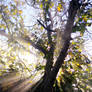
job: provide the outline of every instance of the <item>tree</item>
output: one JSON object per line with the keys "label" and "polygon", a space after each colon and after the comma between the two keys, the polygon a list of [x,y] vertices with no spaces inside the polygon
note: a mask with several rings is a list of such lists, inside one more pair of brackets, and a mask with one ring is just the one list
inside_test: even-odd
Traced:
{"label": "tree", "polygon": [[[87,23],[87,16],[86,15],[88,12],[86,8],[90,4],[84,1],[76,0],[74,0],[70,1],[70,3],[68,9],[68,15],[64,30],[63,29],[63,34],[61,35],[62,37],[62,48],[60,50],[59,56],[57,58],[54,64],[53,60],[54,61],[55,42],[55,37],[53,42],[53,36],[52,35],[57,31],[59,30],[53,30],[53,23],[54,25],[53,21],[55,20],[53,20],[50,7],[51,7],[52,4],[53,6],[53,2],[49,0],[50,1],[46,0],[47,1],[43,0],[44,1],[38,1],[39,4],[40,3],[41,3],[40,6],[41,7],[43,11],[44,21],[45,24],[44,24],[39,20],[37,20],[42,27],[47,31],[47,38],[48,36],[47,44],[48,42],[47,47],[49,47],[49,49],[47,48],[46,50],[46,46],[42,47],[40,43],[41,48],[37,48],[44,53],[45,58],[47,62],[46,61],[45,73],[40,84],[38,81],[38,86],[36,86],[37,90],[37,92],[38,92],[39,89],[39,92],[41,91],[46,92],[46,91],[51,92],[53,89],[53,85],[55,81],[55,80],[60,68],[64,62],[66,55],[67,57],[67,52],[69,48],[70,44],[71,39],[72,41],[71,34],[72,32],[76,32],[76,28],[75,30],[76,26],[78,31],[80,31],[82,35],[83,34],[86,28],[86,26],[87,24],[90,25],[90,23]],[[62,5],[65,3],[61,1],[60,2],[59,4],[58,2],[57,10],[58,12],[62,11]],[[42,39],[40,39],[40,42],[45,45]],[[33,1],[34,5],[34,7],[37,2],[37,1],[34,1]],[[77,21],[77,17],[79,17],[77,22],[76,20],[75,22],[75,18]],[[86,9],[86,11],[85,13],[84,9]],[[36,44],[34,45],[38,47]],[[90,16],[90,15],[91,14],[87,15]],[[61,28],[60,31],[62,30]],[[60,17],[62,17],[61,15]],[[88,18],[90,18],[89,16]],[[79,30],[78,29],[79,27]]]}
{"label": "tree", "polygon": [[[14,33],[11,32],[10,34],[14,34],[15,33],[15,40],[13,40],[19,42],[19,40],[19,39],[27,42],[28,43],[36,49],[37,49],[41,52],[39,53],[43,53],[44,57],[45,60],[46,58],[46,63],[44,75],[41,79],[41,80],[36,83],[32,88],[31,91],[36,92],[49,92],[54,91],[54,90],[53,86],[56,79],[58,73],[60,69],[64,62],[65,58],[67,55],[69,48],[70,50],[71,41],[75,40],[71,38],[71,33],[79,31],[81,33],[81,37],[82,36],[86,29],[86,26],[90,26],[91,24],[91,23],[87,21],[92,19],[91,18],[92,13],[90,8],[91,6],[91,1],[86,2],[85,0],[84,1],[80,0],[72,0],[68,2],[69,4],[70,5],[66,7],[64,6],[68,4],[62,0],[53,1],[49,0],[34,0],[30,3],[32,3],[33,7],[38,8],[40,7],[42,11],[40,12],[43,14],[39,16],[42,18],[36,20],[38,21],[36,22],[40,23],[36,26],[34,27],[38,27],[37,33],[33,34],[34,33],[31,33],[33,37],[31,39],[28,34],[23,34],[25,33],[24,31],[28,32],[27,30],[22,23],[23,23],[23,21],[22,17],[20,17],[21,22],[20,23],[16,23],[16,27],[18,32],[15,32],[16,30],[15,28]],[[6,18],[6,13],[3,17],[3,21],[5,21],[7,29],[8,29],[9,32],[9,29],[11,27],[7,26],[7,22],[4,20],[8,20],[4,18]],[[42,30],[43,34],[42,35],[38,34],[37,34],[39,29],[40,29],[40,33]],[[18,38],[19,38],[18,40],[16,36],[17,33],[17,36],[20,35]],[[38,35],[42,36],[39,38],[37,35]],[[27,3],[28,4],[27,0],[25,0]],[[13,29],[15,27],[14,25]],[[58,28],[56,27],[57,25],[58,27]],[[56,47],[55,45],[56,43]],[[62,81],[60,82],[62,83]],[[60,84],[62,85],[64,84]],[[8,18],[9,20],[9,17]],[[15,18],[16,20],[16,17]]]}

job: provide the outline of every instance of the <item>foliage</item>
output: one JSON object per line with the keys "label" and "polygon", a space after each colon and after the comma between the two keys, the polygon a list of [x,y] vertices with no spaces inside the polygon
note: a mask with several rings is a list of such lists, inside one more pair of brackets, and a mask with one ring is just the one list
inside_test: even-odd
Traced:
{"label": "foliage", "polygon": [[[2,45],[0,48],[0,76],[4,76],[3,75],[8,73],[17,72],[25,75],[25,73],[29,75],[31,79],[35,79],[35,76],[39,76],[37,75],[43,76],[42,79],[44,79],[42,86],[45,84],[45,85],[49,84],[48,82],[52,76],[48,77],[54,71],[55,67],[55,66],[59,60],[58,61],[59,56],[61,58],[64,57],[64,58],[60,67],[60,71],[59,72],[56,70],[58,74],[54,84],[54,90],[57,92],[75,92],[76,89],[78,92],[87,91],[92,91],[91,87],[92,85],[92,75],[91,77],[92,71],[92,66],[91,62],[86,55],[82,53],[83,48],[82,50],[80,47],[83,42],[83,38],[82,40],[83,35],[87,29],[87,26],[91,26],[92,12],[90,0],[87,2],[84,0],[83,4],[80,3],[80,4],[77,8],[79,8],[74,17],[74,18],[69,17],[72,14],[68,14],[67,18],[67,13],[70,13],[74,10],[73,8],[73,10],[68,7],[68,5],[70,1],[58,0],[33,0],[29,1],[25,0],[25,2],[21,0],[20,1],[16,0],[10,0],[9,2],[1,1],[0,4],[0,34],[8,38],[0,38],[6,41],[6,50]],[[23,15],[23,11],[21,7],[24,7],[26,3],[34,8],[39,10],[39,15],[37,19],[37,22],[33,25],[31,30],[30,25],[26,26],[25,24]],[[40,63],[34,64],[35,65],[24,63],[28,61],[19,57],[19,53],[21,54],[25,53],[25,56],[29,56],[32,50],[32,47],[36,49],[38,49],[38,51],[35,50],[36,55],[39,54],[38,58],[42,57],[43,59],[41,61],[45,60],[46,65]],[[68,33],[64,33],[67,26],[66,27],[68,20],[69,22],[69,18],[72,19],[71,21],[75,20],[73,24],[71,23],[73,27],[72,32]],[[64,43],[68,40],[70,41],[70,45],[68,49],[64,54],[67,52],[67,56],[65,55],[61,57],[60,56],[63,52],[62,49],[67,47],[64,47]],[[68,39],[67,38],[73,33],[77,34],[77,32],[80,32],[80,37],[74,38]],[[76,6],[75,8],[76,11]],[[70,9],[71,11],[68,10]],[[31,80],[30,83],[32,82]]]}
{"label": "foliage", "polygon": [[92,65],[90,60],[82,53],[80,52],[83,50],[80,50],[79,41],[80,43],[79,38],[77,42],[72,42],[70,48],[68,52],[68,57],[66,58],[69,58],[65,60],[63,65],[60,70],[57,78],[57,83],[59,87],[59,91],[58,92],[60,91],[61,92],[67,91],[68,92],[72,91],[73,92],[76,90],[78,92],[88,91],[90,92],[92,91],[90,82],[92,79],[92,75],[91,77],[92,71],[91,73],[92,69]]}

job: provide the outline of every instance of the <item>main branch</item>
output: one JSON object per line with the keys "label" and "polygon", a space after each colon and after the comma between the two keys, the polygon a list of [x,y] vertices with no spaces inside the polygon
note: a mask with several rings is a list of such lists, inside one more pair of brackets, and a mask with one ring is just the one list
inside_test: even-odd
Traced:
{"label": "main branch", "polygon": [[74,19],[77,13],[77,11],[79,8],[79,0],[72,0],[70,3],[68,11],[69,16],[68,14],[68,17],[67,24],[66,24],[63,37],[64,43],[64,44],[61,50],[59,57],[58,57],[54,66],[49,76],[51,79],[52,80],[50,80],[52,84],[53,84],[56,78],[58,72],[63,63],[65,58],[67,54],[68,49],[70,44],[71,37],[72,29],[74,23]]}

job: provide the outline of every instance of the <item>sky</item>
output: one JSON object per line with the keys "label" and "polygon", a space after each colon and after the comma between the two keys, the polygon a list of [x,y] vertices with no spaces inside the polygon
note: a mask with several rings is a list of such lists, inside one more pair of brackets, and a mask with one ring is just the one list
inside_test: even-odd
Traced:
{"label": "sky", "polygon": [[[24,22],[26,26],[32,26],[36,21],[37,23],[38,13],[39,15],[39,10],[38,9],[34,9],[34,8],[27,5],[25,5],[25,7],[23,9],[23,14],[22,14],[24,18]],[[89,39],[87,32],[86,34],[85,32],[84,37],[85,41],[83,51],[85,54],[92,57],[92,37],[91,39],[92,36],[90,35],[92,34],[88,34],[91,36]],[[25,55],[22,57],[26,56],[24,57],[28,59],[28,61],[33,61],[31,62],[37,61],[36,56],[32,54],[28,55],[25,56]],[[88,28],[88,31],[92,31],[92,26]],[[1,44],[2,44],[1,40],[0,43]],[[21,7],[20,6],[20,8],[21,8]]]}
{"label": "sky", "polygon": [[[23,16],[26,16],[24,20],[26,26],[27,25],[33,25],[33,23],[35,23],[38,17],[37,16],[39,13],[38,9],[35,9],[27,5],[26,4],[26,9],[27,10],[23,9]],[[83,53],[85,53],[89,58],[92,57],[92,34],[89,34],[92,33],[92,25],[91,27],[87,27],[87,29],[90,33],[86,32],[85,33],[83,37],[84,41],[85,40],[84,44]],[[77,33],[77,35],[78,35],[78,34]]]}
{"label": "sky", "polygon": [[[89,32],[90,33],[86,32],[85,31],[84,38],[85,42],[84,43],[84,51],[88,56],[92,57],[92,26],[87,28]],[[92,59],[92,58],[91,57],[91,59]]]}

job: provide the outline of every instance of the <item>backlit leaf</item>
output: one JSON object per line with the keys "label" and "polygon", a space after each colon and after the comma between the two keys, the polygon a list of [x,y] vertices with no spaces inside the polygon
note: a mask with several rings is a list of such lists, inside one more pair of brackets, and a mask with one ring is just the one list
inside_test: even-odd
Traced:
{"label": "backlit leaf", "polygon": [[22,10],[17,11],[20,13],[18,14],[22,14],[23,13]]}
{"label": "backlit leaf", "polygon": [[59,8],[58,6],[57,9],[60,13],[61,10],[60,6]]}
{"label": "backlit leaf", "polygon": [[43,4],[41,2],[40,6],[41,10],[43,8]]}

